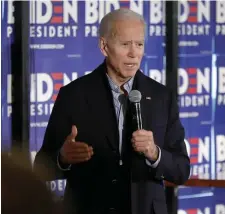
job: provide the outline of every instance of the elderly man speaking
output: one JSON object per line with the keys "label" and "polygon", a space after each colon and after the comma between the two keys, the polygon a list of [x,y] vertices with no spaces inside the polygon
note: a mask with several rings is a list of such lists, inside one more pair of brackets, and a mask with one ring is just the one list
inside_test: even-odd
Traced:
{"label": "elderly man speaking", "polygon": [[[65,206],[67,213],[84,214],[167,214],[163,180],[167,180],[176,184],[182,184],[189,178],[190,164],[184,141],[184,130],[180,122],[176,96],[169,91],[166,87],[146,76],[140,71],[140,65],[144,53],[145,33],[145,22],[142,16],[128,9],[118,9],[106,15],[101,21],[99,31],[99,44],[100,50],[105,57],[105,61],[91,73],[76,80],[61,88],[54,106],[46,131],[43,144],[35,159],[35,168],[41,165],[51,168],[55,168],[62,171],[67,182],[65,193]],[[44,162],[46,156],[50,159]]]}

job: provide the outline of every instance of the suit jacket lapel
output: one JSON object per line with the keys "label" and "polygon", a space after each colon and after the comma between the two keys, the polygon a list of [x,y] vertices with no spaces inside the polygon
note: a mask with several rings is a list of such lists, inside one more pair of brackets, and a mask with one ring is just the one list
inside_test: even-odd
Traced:
{"label": "suit jacket lapel", "polygon": [[99,128],[102,129],[102,133],[105,133],[105,137],[106,137],[110,147],[114,150],[120,151],[119,150],[119,135],[117,122],[116,115],[113,102],[113,98],[112,94],[106,75],[106,67],[104,62],[103,64],[99,66],[96,70],[92,72],[93,77],[92,82],[93,80],[92,85],[93,83],[94,87],[92,87],[88,96],[89,104],[91,107],[92,113],[95,118],[97,118]]}

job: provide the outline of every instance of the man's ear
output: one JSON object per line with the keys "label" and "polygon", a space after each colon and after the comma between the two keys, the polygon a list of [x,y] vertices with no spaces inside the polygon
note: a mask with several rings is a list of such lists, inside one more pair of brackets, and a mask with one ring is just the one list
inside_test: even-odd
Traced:
{"label": "man's ear", "polygon": [[102,37],[100,37],[99,40],[99,47],[103,55],[106,57],[108,56],[108,52],[107,54],[108,51],[107,46],[106,39]]}

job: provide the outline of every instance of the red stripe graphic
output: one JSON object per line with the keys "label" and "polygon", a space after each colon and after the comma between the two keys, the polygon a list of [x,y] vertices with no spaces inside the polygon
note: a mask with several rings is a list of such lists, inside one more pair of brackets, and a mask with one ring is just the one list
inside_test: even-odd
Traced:
{"label": "red stripe graphic", "polygon": [[52,17],[52,20],[51,18],[50,23],[55,24],[61,24],[63,21],[63,17],[59,16],[61,17]]}
{"label": "red stripe graphic", "polygon": [[193,164],[197,164],[198,162],[198,157],[190,157],[190,163]]}
{"label": "red stripe graphic", "polygon": [[197,81],[197,79],[195,78],[190,78],[189,81],[191,85],[196,85]]}
{"label": "red stripe graphic", "polygon": [[197,91],[197,89],[195,88],[188,88],[187,93],[190,94],[195,94]]}
{"label": "red stripe graphic", "polygon": [[197,13],[197,7],[190,7],[190,12],[193,13]]}
{"label": "red stripe graphic", "polygon": [[198,138],[189,138],[189,140],[187,140],[191,143],[189,144],[194,144],[194,145],[198,144],[199,140]]}
{"label": "red stripe graphic", "polygon": [[197,209],[189,209],[188,211],[187,209],[187,214],[197,214]]}
{"label": "red stripe graphic", "polygon": [[54,94],[52,97],[52,101],[55,101],[57,97],[57,94]]}
{"label": "red stripe graphic", "polygon": [[58,83],[54,85],[54,90],[58,91],[63,85],[64,84]]}
{"label": "red stripe graphic", "polygon": [[62,80],[63,78],[63,73],[51,73],[52,78],[55,80]]}
{"label": "red stripe graphic", "polygon": [[54,13],[61,14],[63,13],[63,7],[61,6],[54,6],[53,9]]}
{"label": "red stripe graphic", "polygon": [[191,148],[191,155],[197,155],[198,153],[198,147],[196,148]]}
{"label": "red stripe graphic", "polygon": [[187,70],[189,74],[196,74],[197,73],[197,69],[195,68],[188,68]]}
{"label": "red stripe graphic", "polygon": [[191,23],[196,23],[197,21],[197,17],[195,16],[189,16],[188,18],[188,22]]}

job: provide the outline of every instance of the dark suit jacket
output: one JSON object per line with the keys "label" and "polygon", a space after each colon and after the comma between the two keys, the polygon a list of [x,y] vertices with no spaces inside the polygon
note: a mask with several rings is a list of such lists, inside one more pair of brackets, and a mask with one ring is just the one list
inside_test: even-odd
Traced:
{"label": "dark suit jacket", "polygon": [[[127,147],[124,147],[124,166],[119,166],[119,136],[116,118],[111,91],[105,74],[106,70],[106,66],[104,62],[90,74],[82,77],[61,88],[54,106],[46,131],[42,148],[38,152],[35,160],[34,169],[38,169],[38,166],[44,166],[51,170],[55,168],[55,176],[59,170],[56,163],[58,152],[65,140],[66,136],[70,134],[72,125],[76,125],[78,129],[78,135],[76,140],[85,142],[93,147],[94,154],[90,161],[73,165],[70,171],[64,172],[63,176],[67,179],[67,185],[65,193],[65,198],[66,206],[71,213],[82,214],[97,214],[118,213],[119,208],[122,214],[167,214],[163,182],[164,179],[177,184],[182,184],[189,178],[190,164],[184,141],[184,130],[180,122],[176,99],[166,87],[147,77],[138,70],[135,76],[133,88],[139,90],[142,95],[141,106],[143,121],[143,128],[153,132],[155,143],[161,148],[161,159],[159,164],[155,169],[147,165],[143,156],[132,151],[129,136],[126,142]],[[49,161],[44,161],[45,157],[49,157]]]}

